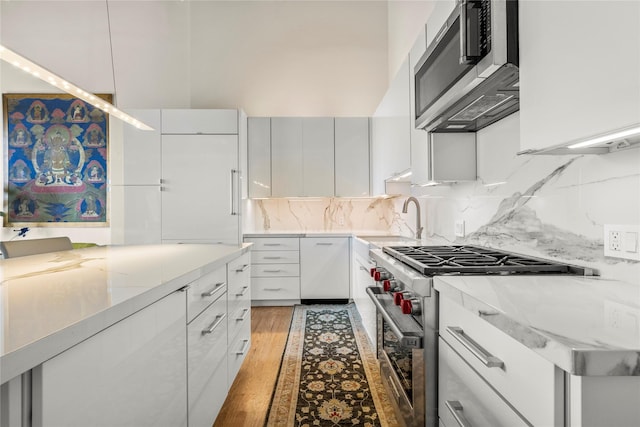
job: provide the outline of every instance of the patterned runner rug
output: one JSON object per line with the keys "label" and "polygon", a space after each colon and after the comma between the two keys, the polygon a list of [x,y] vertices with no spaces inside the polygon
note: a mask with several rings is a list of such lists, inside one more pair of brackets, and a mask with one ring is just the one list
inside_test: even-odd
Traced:
{"label": "patterned runner rug", "polygon": [[377,361],[354,305],[312,305],[295,307],[288,339],[266,426],[271,427],[341,426],[394,427],[398,425],[389,401],[380,379]]}

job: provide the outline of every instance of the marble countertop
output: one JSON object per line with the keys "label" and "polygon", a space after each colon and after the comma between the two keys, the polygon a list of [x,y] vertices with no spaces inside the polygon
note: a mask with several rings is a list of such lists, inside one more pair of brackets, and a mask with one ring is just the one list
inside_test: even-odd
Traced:
{"label": "marble countertop", "polygon": [[249,250],[250,244],[237,246],[192,244],[141,246],[112,246],[96,247],[0,260],[0,384],[34,367],[87,338],[188,284],[201,275],[216,269]]}
{"label": "marble countertop", "polygon": [[452,299],[486,321],[492,324],[567,372],[582,376],[640,376],[640,284],[608,280],[597,277],[540,275],[536,276],[440,276],[435,278],[434,287],[443,295]]}

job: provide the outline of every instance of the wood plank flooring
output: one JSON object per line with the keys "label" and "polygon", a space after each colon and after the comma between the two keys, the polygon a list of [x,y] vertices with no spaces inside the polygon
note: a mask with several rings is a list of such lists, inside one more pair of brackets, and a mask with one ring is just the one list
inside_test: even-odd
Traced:
{"label": "wood plank flooring", "polygon": [[271,399],[276,383],[280,365],[287,339],[294,307],[252,307],[251,317],[251,348],[230,390],[226,400],[213,427],[264,427]]}

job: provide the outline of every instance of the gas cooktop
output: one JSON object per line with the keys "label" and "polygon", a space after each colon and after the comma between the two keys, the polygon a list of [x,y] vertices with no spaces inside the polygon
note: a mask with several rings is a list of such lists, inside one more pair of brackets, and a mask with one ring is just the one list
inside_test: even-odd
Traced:
{"label": "gas cooktop", "polygon": [[495,249],[464,245],[460,246],[387,246],[383,248],[384,252],[427,276],[442,274],[573,274],[592,275],[592,271],[584,268],[502,251]]}

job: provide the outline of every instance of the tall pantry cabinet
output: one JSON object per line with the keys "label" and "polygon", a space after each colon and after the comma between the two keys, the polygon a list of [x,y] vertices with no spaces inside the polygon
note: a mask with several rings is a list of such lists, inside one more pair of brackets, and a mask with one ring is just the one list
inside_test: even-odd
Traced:
{"label": "tall pantry cabinet", "polygon": [[[246,163],[246,115],[240,110],[207,110],[168,109],[130,111],[140,118],[148,116],[156,119],[154,131],[142,131],[126,125],[123,131],[122,163],[124,171],[116,177],[121,180],[112,185],[112,203],[114,207],[112,226],[114,243],[136,244],[155,243],[214,243],[237,244],[242,241],[241,232],[241,200],[245,183],[242,178]],[[149,168],[149,172],[142,179],[138,179],[139,171]]]}

